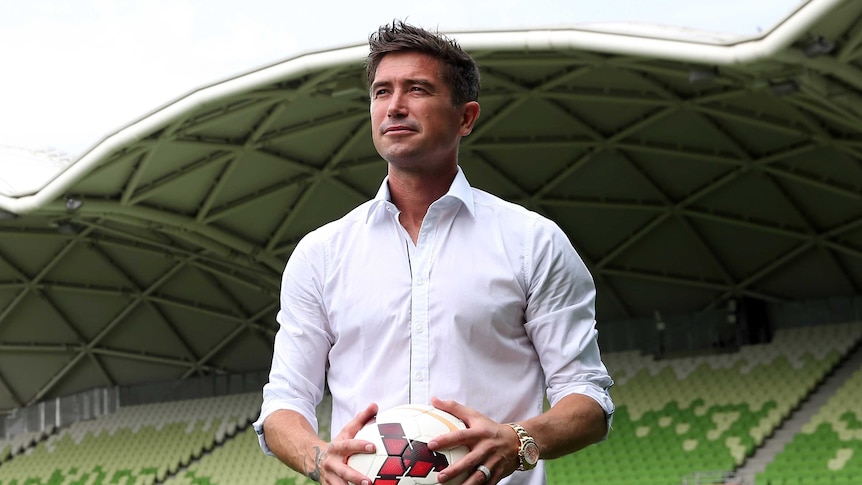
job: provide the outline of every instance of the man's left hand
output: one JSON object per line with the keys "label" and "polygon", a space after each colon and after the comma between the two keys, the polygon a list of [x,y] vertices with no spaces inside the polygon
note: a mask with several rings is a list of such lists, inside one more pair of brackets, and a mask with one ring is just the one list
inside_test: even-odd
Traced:
{"label": "man's left hand", "polygon": [[495,422],[478,411],[454,401],[432,398],[431,403],[434,407],[450,413],[465,422],[467,429],[444,434],[431,440],[428,445],[431,450],[446,449],[461,445],[467,446],[470,450],[468,454],[439,473],[437,478],[441,484],[465,473],[470,473],[463,485],[493,485],[514,472],[519,466],[517,436],[510,426]]}

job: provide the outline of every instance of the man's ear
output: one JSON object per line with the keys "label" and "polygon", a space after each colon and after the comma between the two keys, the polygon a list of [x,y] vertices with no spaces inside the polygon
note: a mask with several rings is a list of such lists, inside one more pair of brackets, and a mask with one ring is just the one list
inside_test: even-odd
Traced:
{"label": "man's ear", "polygon": [[480,106],[478,102],[474,101],[470,101],[461,106],[461,133],[462,137],[470,134],[471,133],[480,113]]}

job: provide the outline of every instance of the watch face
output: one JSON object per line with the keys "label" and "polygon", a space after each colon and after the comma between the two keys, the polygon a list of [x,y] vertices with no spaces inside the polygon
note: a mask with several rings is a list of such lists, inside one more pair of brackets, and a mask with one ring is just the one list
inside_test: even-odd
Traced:
{"label": "watch face", "polygon": [[533,442],[526,444],[524,451],[524,460],[527,464],[531,466],[535,465],[538,461],[539,457],[539,449],[537,445]]}

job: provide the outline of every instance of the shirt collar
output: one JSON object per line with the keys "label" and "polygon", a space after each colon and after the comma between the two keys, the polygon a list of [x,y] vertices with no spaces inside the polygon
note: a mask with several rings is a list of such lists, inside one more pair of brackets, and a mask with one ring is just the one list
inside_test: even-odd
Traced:
{"label": "shirt collar", "polygon": [[[458,166],[456,176],[447,192],[441,199],[452,198],[459,200],[469,212],[471,216],[475,216],[475,209],[472,189],[463,172],[460,166]],[[388,175],[384,179],[369,207],[366,218],[367,223],[371,216],[380,206],[384,207],[388,204],[391,204],[391,196],[388,184]]]}

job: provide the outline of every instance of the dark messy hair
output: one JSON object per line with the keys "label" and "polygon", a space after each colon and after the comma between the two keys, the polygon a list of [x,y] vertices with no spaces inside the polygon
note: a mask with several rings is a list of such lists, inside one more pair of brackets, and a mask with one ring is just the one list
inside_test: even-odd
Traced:
{"label": "dark messy hair", "polygon": [[480,80],[478,67],[475,61],[460,46],[456,41],[438,32],[433,32],[407,24],[399,20],[395,20],[390,24],[384,25],[369,36],[370,51],[366,60],[366,74],[369,88],[373,83],[379,63],[385,55],[394,52],[416,52],[429,55],[441,61],[443,68],[441,75],[451,88],[453,105],[459,106],[469,101],[478,101]]}

